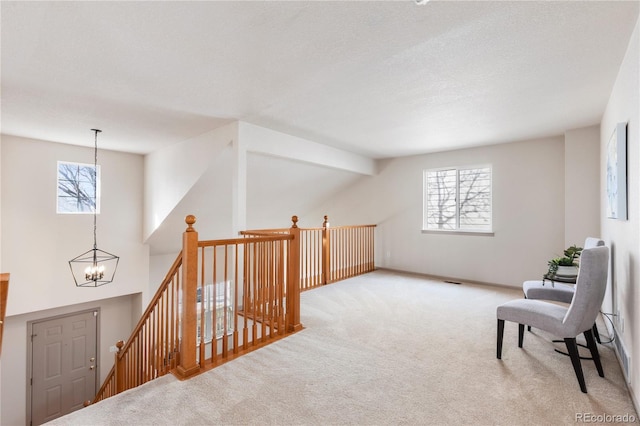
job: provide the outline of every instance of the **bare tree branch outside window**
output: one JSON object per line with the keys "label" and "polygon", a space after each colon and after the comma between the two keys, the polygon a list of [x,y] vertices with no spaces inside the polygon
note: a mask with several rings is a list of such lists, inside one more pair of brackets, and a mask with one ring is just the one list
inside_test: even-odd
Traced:
{"label": "bare tree branch outside window", "polygon": [[484,168],[436,170],[425,170],[425,196],[424,229],[447,230],[491,231],[491,170],[488,166]]}
{"label": "bare tree branch outside window", "polygon": [[[57,197],[58,198],[57,209],[57,213],[93,213],[96,208],[98,197],[93,188],[99,187],[99,165],[97,169],[92,165],[76,163],[58,162]],[[97,210],[99,213],[99,203]]]}

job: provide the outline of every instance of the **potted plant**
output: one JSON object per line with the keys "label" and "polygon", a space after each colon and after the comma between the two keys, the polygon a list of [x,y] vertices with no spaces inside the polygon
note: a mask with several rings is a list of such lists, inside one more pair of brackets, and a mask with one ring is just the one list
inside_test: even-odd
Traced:
{"label": "potted plant", "polygon": [[584,248],[573,245],[564,250],[564,256],[551,259],[548,263],[549,268],[548,273],[549,276],[574,277],[578,275],[578,263],[577,261],[583,249]]}

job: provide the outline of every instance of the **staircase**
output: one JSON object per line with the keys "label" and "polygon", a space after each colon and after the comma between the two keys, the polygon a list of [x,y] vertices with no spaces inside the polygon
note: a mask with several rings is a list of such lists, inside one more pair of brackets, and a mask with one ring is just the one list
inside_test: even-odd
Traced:
{"label": "staircase", "polygon": [[330,228],[327,216],[322,228],[297,228],[297,217],[293,215],[291,228],[243,231],[240,238],[200,241],[194,226],[196,218],[190,215],[185,218],[187,228],[183,234],[183,247],[128,340],[118,342],[114,365],[93,401],[84,404],[94,403],[147,382],[170,372],[181,379],[186,379],[300,330],[300,291],[374,270],[373,232],[375,225]]}

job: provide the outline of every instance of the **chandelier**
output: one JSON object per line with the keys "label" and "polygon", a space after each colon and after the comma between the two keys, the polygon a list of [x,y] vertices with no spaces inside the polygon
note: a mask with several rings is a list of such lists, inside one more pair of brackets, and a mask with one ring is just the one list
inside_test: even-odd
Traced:
{"label": "chandelier", "polygon": [[90,129],[95,133],[94,142],[94,167],[93,171],[94,175],[93,183],[94,183],[93,193],[95,200],[93,211],[93,248],[69,261],[69,263],[76,286],[81,287],[97,287],[112,282],[119,262],[119,257],[104,251],[97,248],[97,141],[97,135],[102,131],[98,129]]}

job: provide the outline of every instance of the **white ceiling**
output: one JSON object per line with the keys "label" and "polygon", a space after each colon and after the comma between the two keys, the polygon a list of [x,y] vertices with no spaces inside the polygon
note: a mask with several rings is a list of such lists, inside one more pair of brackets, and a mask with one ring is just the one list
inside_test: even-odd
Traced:
{"label": "white ceiling", "polygon": [[142,154],[196,136],[232,120],[242,120],[376,158],[391,157],[561,134],[566,130],[599,123],[638,14],[639,1],[624,2],[540,1],[525,2],[483,1],[463,2],[433,1],[417,6],[413,0],[366,2],[297,2],[293,1],[237,2],[1,2],[1,33],[2,133],[81,145],[93,145],[92,128],[101,128],[100,147]]}

